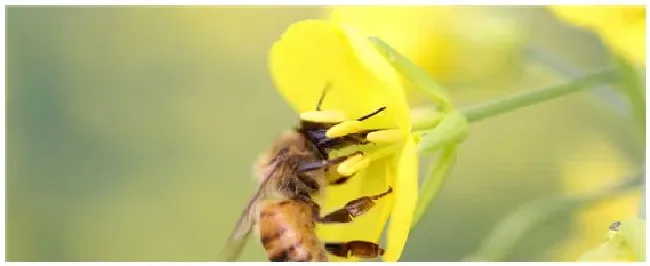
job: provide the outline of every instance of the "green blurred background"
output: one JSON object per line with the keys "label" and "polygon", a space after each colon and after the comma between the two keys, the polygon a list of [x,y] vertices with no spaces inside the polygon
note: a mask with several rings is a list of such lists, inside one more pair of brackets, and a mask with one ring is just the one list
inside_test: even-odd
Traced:
{"label": "green blurred background", "polygon": [[[10,7],[6,9],[7,65],[7,178],[6,255],[8,261],[214,261],[243,206],[256,187],[250,171],[253,159],[283,130],[295,124],[297,117],[274,89],[267,69],[266,56],[271,45],[290,24],[306,18],[325,18],[329,9],[318,7],[127,7]],[[641,164],[643,158],[625,107],[609,94],[583,92],[474,124],[447,186],[408,240],[402,261],[457,261],[474,252],[492,227],[515,207],[544,196],[590,191],[626,177]],[[435,56],[419,60],[436,62],[445,73],[431,72],[446,85],[458,106],[466,106],[566,79],[529,56],[528,47],[537,47],[570,63],[580,70],[609,65],[609,55],[596,36],[559,22],[544,8],[494,8],[451,8],[444,21],[434,15],[415,21],[448,43]],[[507,260],[520,261],[568,261],[600,241],[610,221],[636,214],[639,195],[638,191],[538,227],[524,240]],[[243,255],[243,261],[264,261],[266,256],[257,241],[251,241]],[[411,97],[414,103],[424,102],[416,92]],[[422,161],[423,173],[429,162]]]}

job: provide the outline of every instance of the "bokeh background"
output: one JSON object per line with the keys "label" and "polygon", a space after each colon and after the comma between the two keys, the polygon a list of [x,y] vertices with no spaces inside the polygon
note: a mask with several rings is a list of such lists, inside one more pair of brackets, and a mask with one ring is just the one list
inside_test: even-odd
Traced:
{"label": "bokeh background", "polygon": [[[307,7],[10,7],[6,9],[7,101],[6,257],[11,261],[214,261],[243,206],[257,186],[251,175],[252,160],[283,130],[295,124],[297,117],[274,89],[267,68],[267,51],[291,23],[307,18],[328,18],[333,8]],[[473,124],[449,182],[418,227],[412,233],[401,260],[408,261],[458,261],[473,253],[494,225],[516,207],[542,197],[591,191],[628,177],[642,165],[644,146],[638,142],[626,103],[607,87],[583,92]],[[412,49],[410,56],[447,87],[457,106],[467,106],[521,91],[564,81],[571,71],[583,72],[611,64],[611,56],[596,35],[558,20],[543,7],[430,7],[413,9],[351,10],[347,13],[363,27],[402,49]],[[638,190],[538,226],[518,245],[507,261],[571,261],[600,241],[611,221],[636,215],[641,194]],[[256,241],[250,242],[243,255],[243,261],[264,261],[266,256]],[[563,60],[570,68],[558,71],[548,66],[554,57]],[[414,105],[427,101],[414,91],[411,95]],[[423,173],[429,161],[422,161]]]}

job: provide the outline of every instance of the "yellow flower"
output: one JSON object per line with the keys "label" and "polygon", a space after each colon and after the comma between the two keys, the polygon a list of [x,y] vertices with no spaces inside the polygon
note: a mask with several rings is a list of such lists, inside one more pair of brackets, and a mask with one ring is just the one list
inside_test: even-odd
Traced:
{"label": "yellow flower", "polygon": [[620,55],[630,61],[640,65],[645,65],[645,7],[641,6],[552,6],[550,9],[556,16],[563,20],[576,25],[593,31],[598,34],[606,45],[615,53]]}
{"label": "yellow flower", "polygon": [[596,247],[582,254],[578,260],[580,262],[640,262],[645,261],[645,219],[637,218],[632,218],[622,222],[616,221],[610,226],[610,230],[604,240]]}
{"label": "yellow flower", "polygon": [[[340,111],[350,118],[358,118],[385,105],[386,111],[363,122],[362,127],[366,129],[397,129],[401,133],[392,144],[381,145],[363,155],[372,160],[365,168],[360,163],[354,176],[342,185],[329,187],[322,206],[324,212],[342,207],[346,202],[359,197],[381,193],[391,186],[394,193],[379,200],[373,209],[348,224],[318,225],[318,234],[324,242],[336,242],[358,240],[377,242],[390,215],[391,221],[386,232],[387,236],[386,252],[382,258],[386,261],[396,261],[400,256],[408,236],[417,197],[417,154],[415,141],[410,133],[411,123],[408,105],[397,73],[392,67],[374,48],[365,36],[360,35],[354,28],[330,21],[318,20],[307,20],[293,24],[273,46],[270,52],[270,72],[276,87],[288,103],[299,113],[313,112],[324,86],[329,82],[331,86],[322,104],[322,111]],[[331,260],[340,260],[331,255]]]}
{"label": "yellow flower", "polygon": [[[566,148],[573,151],[563,155],[559,161],[562,161],[561,181],[562,189],[567,193],[582,193],[608,186],[630,176],[633,172],[634,166],[625,159],[615,146],[593,135],[587,135],[574,146]],[[607,228],[612,221],[636,215],[641,194],[637,191],[633,191],[605,201],[592,205],[587,208],[580,210],[572,221],[573,233],[567,240],[556,247],[556,254],[562,261],[573,261],[586,250],[598,244],[601,240],[603,228]]]}
{"label": "yellow flower", "polygon": [[519,27],[515,21],[504,16],[491,15],[481,9],[473,9],[441,6],[433,7],[402,7],[398,6],[380,7],[341,6],[326,9],[327,15],[332,20],[355,26],[366,34],[376,36],[387,42],[398,52],[411,60],[439,81],[446,82],[460,82],[487,77],[492,78],[497,74],[502,74],[511,71],[505,71],[513,62],[512,58],[518,54],[522,41]]}

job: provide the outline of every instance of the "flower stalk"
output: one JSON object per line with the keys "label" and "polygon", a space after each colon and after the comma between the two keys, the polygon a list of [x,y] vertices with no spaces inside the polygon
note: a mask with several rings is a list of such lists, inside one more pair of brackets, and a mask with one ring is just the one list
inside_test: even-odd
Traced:
{"label": "flower stalk", "polygon": [[632,111],[632,115],[636,125],[640,133],[640,136],[644,146],[645,144],[645,121],[646,117],[645,106],[645,86],[638,70],[629,62],[625,59],[619,56],[614,58],[621,80],[622,84],[630,104]]}
{"label": "flower stalk", "polygon": [[618,80],[618,74],[616,69],[610,68],[599,70],[564,83],[550,86],[534,90],[526,91],[508,96],[504,98],[470,107],[462,109],[462,112],[469,122],[477,122],[484,119],[513,111],[520,108],[533,105],[542,102],[565,96],[571,93],[590,88],[601,84],[613,82]]}
{"label": "flower stalk", "polygon": [[423,70],[376,37],[369,38],[381,54],[385,56],[392,66],[416,87],[422,90],[430,96],[436,105],[436,110],[422,109],[413,112],[413,124],[412,129],[419,137],[418,149],[421,154],[440,152],[437,160],[430,169],[423,183],[416,208],[412,226],[416,225],[429,205],[439,193],[450,173],[456,157],[456,146],[465,139],[468,134],[469,124],[491,117],[507,113],[528,106],[565,96],[571,93],[617,81],[620,73],[614,68],[601,69],[566,82],[538,89],[521,92],[504,98],[458,110],[454,109],[451,99],[439,85]]}

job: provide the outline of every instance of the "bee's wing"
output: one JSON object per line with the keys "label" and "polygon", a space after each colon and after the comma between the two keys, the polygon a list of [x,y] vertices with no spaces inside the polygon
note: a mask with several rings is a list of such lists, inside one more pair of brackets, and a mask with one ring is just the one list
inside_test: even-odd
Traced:
{"label": "bee's wing", "polygon": [[233,230],[228,238],[224,247],[220,255],[223,261],[228,261],[226,262],[234,261],[238,258],[246,243],[250,234],[254,221],[254,213],[251,211],[253,207],[262,197],[263,192],[258,191],[251,199],[237,221]]}
{"label": "bee's wing", "polygon": [[234,261],[239,257],[247,241],[256,218],[257,214],[254,210],[259,201],[265,197],[267,187],[270,183],[270,177],[275,171],[276,167],[273,164],[273,168],[268,171],[259,188],[257,191],[249,201],[239,218],[224,247],[220,254],[222,261],[228,261],[226,262]]}

